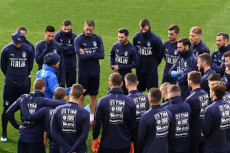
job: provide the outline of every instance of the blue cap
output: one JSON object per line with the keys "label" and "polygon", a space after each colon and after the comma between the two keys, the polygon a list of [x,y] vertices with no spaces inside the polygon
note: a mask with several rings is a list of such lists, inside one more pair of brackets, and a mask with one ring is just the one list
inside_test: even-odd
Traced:
{"label": "blue cap", "polygon": [[57,53],[51,52],[47,54],[46,54],[44,58],[44,64],[48,65],[51,66],[49,65],[54,65],[58,63],[60,59],[60,57]]}
{"label": "blue cap", "polygon": [[15,44],[19,43],[23,43],[24,39],[24,35],[19,31],[16,31],[16,32],[12,34],[12,39]]}

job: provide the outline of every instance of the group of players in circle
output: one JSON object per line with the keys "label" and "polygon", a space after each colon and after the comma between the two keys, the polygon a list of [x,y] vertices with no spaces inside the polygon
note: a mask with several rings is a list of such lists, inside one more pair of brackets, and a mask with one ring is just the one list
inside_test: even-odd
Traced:
{"label": "group of players in circle", "polygon": [[[118,41],[113,46],[110,53],[110,62],[111,68],[115,72],[109,76],[109,90],[107,95],[97,100],[100,78],[100,67],[99,60],[104,58],[104,49],[101,37],[93,33],[95,26],[94,20],[86,20],[83,27],[84,31],[78,36],[72,32],[71,20],[65,20],[57,34],[53,26],[47,26],[44,35],[44,40],[40,41],[35,47],[26,39],[27,31],[25,27],[19,27],[12,37],[12,41],[1,52],[1,69],[5,76],[5,81],[3,95],[2,132],[1,141],[7,142],[7,124],[9,120],[14,127],[19,130],[18,153],[44,153],[47,142],[43,140],[44,136],[49,138],[50,153],[83,153],[87,152],[86,142],[90,125],[93,125],[93,139],[91,148],[93,152],[106,153],[199,153],[230,153],[230,92],[230,82],[230,52],[229,37],[227,33],[219,33],[216,40],[218,49],[210,56],[210,51],[201,39],[202,29],[197,26],[190,28],[190,39],[186,38],[179,39],[179,28],[176,24],[168,26],[168,41],[163,44],[160,37],[151,31],[149,19],[140,19],[140,31],[133,36],[133,45],[128,41],[129,31],[124,28],[118,29]],[[34,84],[34,91],[29,94],[31,84],[30,73],[33,67],[34,57],[38,65],[38,70]],[[158,90],[158,66],[164,57],[166,63],[161,86]],[[84,98],[88,93],[90,97],[89,110],[84,109]],[[19,125],[15,119],[14,115],[20,108],[22,125]],[[136,68],[136,74],[132,73],[132,68]],[[76,84],[77,70],[78,68],[78,84]],[[142,93],[148,89],[148,96]],[[66,103],[68,93],[70,102]],[[101,130],[101,140],[98,139]]]}

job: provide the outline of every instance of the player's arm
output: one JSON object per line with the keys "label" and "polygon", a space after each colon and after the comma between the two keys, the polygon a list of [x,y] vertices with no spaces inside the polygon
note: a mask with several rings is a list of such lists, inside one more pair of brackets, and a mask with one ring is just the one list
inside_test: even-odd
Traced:
{"label": "player's arm", "polygon": [[2,51],[1,56],[1,69],[4,75],[6,74],[7,66],[7,60],[6,53],[7,49],[5,47]]}
{"label": "player's arm", "polygon": [[71,43],[70,41],[71,44],[67,43],[64,47],[63,45],[64,51],[64,55],[72,55],[76,56],[76,54],[74,46],[74,41],[77,36],[76,34],[72,33]]}
{"label": "player's arm", "polygon": [[118,68],[122,70],[123,69],[130,69],[135,68],[139,66],[139,60],[140,62],[139,55],[137,52],[137,49],[135,48],[133,48],[131,55],[130,53],[130,58],[131,58],[133,62],[131,64],[117,65],[120,67]]}
{"label": "player's arm", "polygon": [[113,46],[110,52],[110,66],[112,70],[114,70],[115,60],[115,53],[114,46]]}
{"label": "player's arm", "polygon": [[15,129],[19,129],[20,126],[17,122],[15,118],[15,115],[14,115],[20,108],[20,104],[22,100],[24,100],[25,96],[24,99],[23,97],[19,97],[9,108],[6,113],[9,120],[12,125]]}
{"label": "player's arm", "polygon": [[23,115],[23,120],[28,121],[32,121],[43,120],[45,118],[47,110],[48,112],[49,110],[49,108],[48,107],[44,107],[40,109],[34,113],[30,115],[25,117]]}
{"label": "player's arm", "polygon": [[136,146],[137,144],[137,153],[142,153],[143,151],[143,147],[145,143],[144,142],[144,141],[146,138],[147,125],[145,117],[145,115],[144,113],[140,119],[138,131],[137,142]]}
{"label": "player's arm", "polygon": [[211,68],[217,72],[215,73],[218,73],[222,75],[224,73],[225,69],[225,64],[223,64],[219,66],[217,62],[214,61],[215,54],[217,56],[218,56],[217,53],[217,51],[215,51],[211,56],[212,59]]}
{"label": "player's arm", "polygon": [[164,53],[162,40],[161,39],[159,36],[156,36],[156,40],[155,38],[156,42],[155,44],[156,44],[157,53],[158,65],[161,63]]}
{"label": "player's arm", "polygon": [[28,61],[28,65],[29,75],[32,70],[33,69],[34,57],[33,49],[30,47],[29,52],[30,53]]}
{"label": "player's arm", "polygon": [[37,44],[35,48],[35,57],[37,64],[43,64],[43,58],[48,52],[49,54],[50,46],[48,43],[45,45],[44,44],[45,48],[42,47],[42,42],[41,42]]}
{"label": "player's arm", "polygon": [[104,59],[104,48],[102,40],[100,36],[97,36],[98,41],[98,45],[97,56],[94,56],[93,59]]}
{"label": "player's arm", "polygon": [[60,60],[59,71],[60,75],[59,73],[60,78],[59,79],[60,85],[64,87],[65,85],[66,76],[65,75],[65,64],[63,51],[60,46],[59,51],[60,49],[59,55],[60,53]]}
{"label": "player's arm", "polygon": [[[87,112],[85,113],[84,114],[84,118],[85,118],[82,126],[82,130],[81,134],[75,143],[73,144],[71,149],[70,152],[71,153],[75,151],[78,152],[79,148],[82,144],[86,142],[88,136],[89,130],[90,121],[88,112]],[[78,126],[77,128],[79,128]]]}
{"label": "player's arm", "polygon": [[93,129],[93,140],[97,139],[99,135],[100,131],[103,118],[102,109],[103,105],[102,107],[102,99],[100,99],[97,105],[95,112],[94,122]]}
{"label": "player's arm", "polygon": [[212,113],[213,115],[212,109],[209,107],[208,107],[205,112],[202,126],[202,134],[207,137],[210,135],[211,135],[212,129],[211,131],[213,124],[213,118]]}
{"label": "player's arm", "polygon": [[136,127],[137,127],[136,124],[136,106],[130,98],[131,102],[132,105],[129,107],[131,107],[130,110],[130,120],[129,118],[130,125],[129,123],[130,127],[129,126],[130,130],[129,128],[130,131],[131,137],[131,142],[136,142],[136,137],[137,135],[136,130],[137,132]]}
{"label": "player's arm", "polygon": [[71,148],[71,146],[63,139],[62,138],[60,134],[60,128],[61,128],[59,124],[58,123],[58,118],[61,116],[58,116],[59,109],[55,109],[53,116],[51,120],[51,133],[52,137],[56,140],[57,143],[62,146],[66,146],[63,148],[65,148],[65,152],[68,152]]}
{"label": "player's arm", "polygon": [[76,38],[74,42],[74,44],[75,50],[77,54],[79,59],[82,60],[88,60],[95,56],[98,56],[96,55],[99,53],[95,52],[88,54],[84,54],[86,53],[82,54],[80,50],[81,48],[82,50],[80,42],[80,36],[76,37]]}

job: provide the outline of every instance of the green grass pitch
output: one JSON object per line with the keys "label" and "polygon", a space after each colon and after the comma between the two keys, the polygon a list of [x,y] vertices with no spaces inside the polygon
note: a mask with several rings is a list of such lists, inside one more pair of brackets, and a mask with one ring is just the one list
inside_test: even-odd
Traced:
{"label": "green grass pitch", "polygon": [[[190,0],[186,1],[176,0],[109,0],[77,0],[79,1],[73,0],[64,1],[58,0],[5,0],[0,0],[0,47],[1,49],[11,41],[11,34],[16,31],[16,28],[21,25],[25,26],[28,30],[28,38],[34,45],[45,37],[43,35],[46,25],[54,25],[57,31],[58,31],[64,19],[71,19],[73,26],[73,32],[79,35],[83,31],[82,27],[86,19],[92,19],[96,22],[95,33],[102,36],[105,50],[105,59],[100,61],[101,67],[101,76],[99,98],[103,96],[107,93],[108,83],[108,77],[111,72],[109,65],[109,53],[113,44],[117,41],[117,30],[122,27],[128,28],[130,32],[130,39],[132,42],[132,37],[139,29],[138,25],[141,18],[148,18],[150,21],[152,31],[159,35],[162,39],[163,42],[167,41],[167,27],[171,24],[177,24],[180,28],[180,37],[188,37],[190,28],[197,25],[202,27],[203,31],[203,35],[202,39],[213,52],[216,48],[216,35],[220,32],[230,32],[230,15],[229,11],[230,5],[230,1],[226,0]],[[8,142],[6,143],[0,142],[0,153],[13,153],[17,152],[17,145],[18,131],[16,130],[9,124],[8,129]],[[2,112],[2,96],[4,81],[4,76],[1,72],[0,77],[0,112]],[[92,129],[91,127],[87,142],[88,146],[88,152],[91,152]],[[159,74],[159,83],[161,82],[163,71],[164,63],[163,61],[158,70]],[[37,66],[35,63],[32,73],[32,80],[34,80],[37,70]],[[87,104],[90,98],[86,98],[86,102]]]}

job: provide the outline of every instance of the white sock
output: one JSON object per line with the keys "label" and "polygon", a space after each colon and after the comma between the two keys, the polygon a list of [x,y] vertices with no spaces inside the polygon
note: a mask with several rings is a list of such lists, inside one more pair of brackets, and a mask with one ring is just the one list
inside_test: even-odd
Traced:
{"label": "white sock", "polygon": [[94,121],[94,114],[91,114],[90,112],[90,122],[93,121]]}

